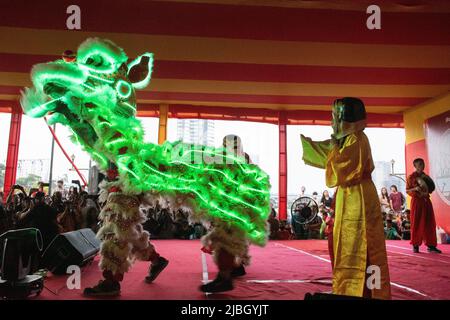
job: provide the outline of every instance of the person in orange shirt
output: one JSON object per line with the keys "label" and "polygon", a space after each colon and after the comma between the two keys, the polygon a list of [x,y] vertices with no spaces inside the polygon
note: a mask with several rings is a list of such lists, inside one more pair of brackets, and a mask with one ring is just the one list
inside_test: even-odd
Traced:
{"label": "person in orange shirt", "polygon": [[423,240],[428,247],[428,252],[441,253],[441,252],[437,247],[436,225],[433,208],[430,198],[430,193],[434,191],[435,187],[433,180],[429,176],[424,173],[425,163],[423,159],[417,157],[413,162],[416,171],[407,177],[407,192],[411,197],[411,240],[410,242],[413,246],[413,253],[419,253],[419,247],[422,243]]}
{"label": "person in orange shirt", "polygon": [[[369,140],[363,131],[366,126],[366,113],[364,104],[360,99],[349,97],[335,100],[332,112],[333,120],[332,124],[333,132],[331,139],[318,142],[302,136],[303,158],[306,164],[320,168],[325,169],[327,187],[332,188],[337,187],[335,198],[335,215],[333,233],[333,251],[334,255],[333,276],[333,294],[382,299],[391,299],[389,272],[384,235],[382,216],[380,212],[380,202],[371,175],[374,167]],[[369,266],[378,266],[379,285],[374,286],[369,283]]]}

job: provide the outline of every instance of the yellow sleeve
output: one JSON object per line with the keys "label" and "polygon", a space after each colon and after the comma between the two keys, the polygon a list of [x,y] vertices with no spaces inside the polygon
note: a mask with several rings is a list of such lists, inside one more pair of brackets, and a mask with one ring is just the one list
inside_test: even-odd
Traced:
{"label": "yellow sleeve", "polygon": [[352,184],[359,183],[363,178],[364,173],[370,174],[374,168],[369,142],[367,136],[361,131],[350,135],[345,138],[346,140],[341,148],[336,147],[330,152],[326,166],[326,183],[328,187],[335,187],[341,185]]}
{"label": "yellow sleeve", "polygon": [[302,158],[305,164],[323,169],[325,169],[326,164],[328,155],[331,150],[331,140],[321,141],[313,141],[309,138],[301,135],[301,139],[303,150],[303,156]]}

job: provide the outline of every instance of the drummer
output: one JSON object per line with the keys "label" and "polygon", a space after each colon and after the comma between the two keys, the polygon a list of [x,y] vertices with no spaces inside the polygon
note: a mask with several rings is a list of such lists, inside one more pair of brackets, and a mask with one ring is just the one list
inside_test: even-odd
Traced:
{"label": "drummer", "polygon": [[408,176],[406,189],[411,198],[411,243],[413,246],[413,253],[419,253],[419,247],[422,243],[423,240],[428,248],[428,252],[437,253],[442,253],[437,247],[436,225],[432,203],[430,199],[430,193],[434,191],[435,187],[433,180],[429,176],[424,173],[425,163],[422,158],[418,158],[413,161],[415,172]]}

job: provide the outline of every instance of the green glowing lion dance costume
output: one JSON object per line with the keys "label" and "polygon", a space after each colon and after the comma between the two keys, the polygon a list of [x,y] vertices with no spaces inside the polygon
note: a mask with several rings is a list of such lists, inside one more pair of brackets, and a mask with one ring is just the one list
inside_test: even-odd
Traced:
{"label": "green glowing lion dance costume", "polygon": [[[270,212],[269,177],[258,166],[245,163],[245,159],[229,153],[223,148],[213,148],[184,144],[180,142],[165,142],[162,146],[143,141],[144,133],[140,122],[136,117],[136,98],[135,89],[143,89],[150,81],[153,64],[153,54],[147,52],[130,62],[124,51],[109,40],[90,38],[81,44],[73,61],[60,60],[35,65],[31,72],[33,88],[26,88],[22,95],[21,103],[25,114],[36,118],[51,115],[48,124],[60,123],[70,128],[73,134],[72,138],[87,151],[103,171],[113,168],[117,171],[117,178],[103,185],[110,193],[123,194],[136,198],[138,203],[151,203],[165,199],[171,209],[182,207],[190,211],[192,219],[212,222],[213,226],[224,225],[256,245],[265,245],[267,237],[267,218]],[[138,214],[138,205],[131,203],[102,209],[101,217],[106,217],[108,211],[124,211],[123,224],[127,226],[142,223],[143,217]],[[106,226],[102,233],[116,233],[121,224]],[[133,231],[128,230],[121,237],[133,237]]]}

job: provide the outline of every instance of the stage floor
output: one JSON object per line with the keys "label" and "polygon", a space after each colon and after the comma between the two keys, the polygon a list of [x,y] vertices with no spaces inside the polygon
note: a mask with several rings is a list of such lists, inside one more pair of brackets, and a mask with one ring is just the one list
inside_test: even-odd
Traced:
{"label": "stage floor", "polygon": [[[306,292],[331,292],[331,267],[325,240],[270,241],[265,248],[251,246],[252,264],[247,269],[247,275],[235,280],[235,290],[219,294],[204,294],[197,289],[202,283],[214,279],[217,270],[211,256],[202,252],[200,242],[195,240],[156,240],[152,242],[160,254],[170,260],[169,265],[153,284],[147,284],[143,281],[147,271],[148,263],[136,262],[122,283],[122,295],[113,299],[166,300],[188,300],[223,299],[240,300],[244,299],[293,300],[302,300]],[[393,298],[399,300],[410,299],[421,300],[450,299],[450,245],[440,245],[443,255],[426,253],[426,247],[422,245],[420,254],[413,254],[408,241],[387,241],[387,247]],[[81,275],[81,289],[68,289],[66,285],[67,276],[49,275],[45,282],[45,287],[40,296],[35,298],[44,300],[85,299],[82,295],[83,288],[97,283],[101,276],[97,265],[98,256],[92,264],[83,268]]]}

